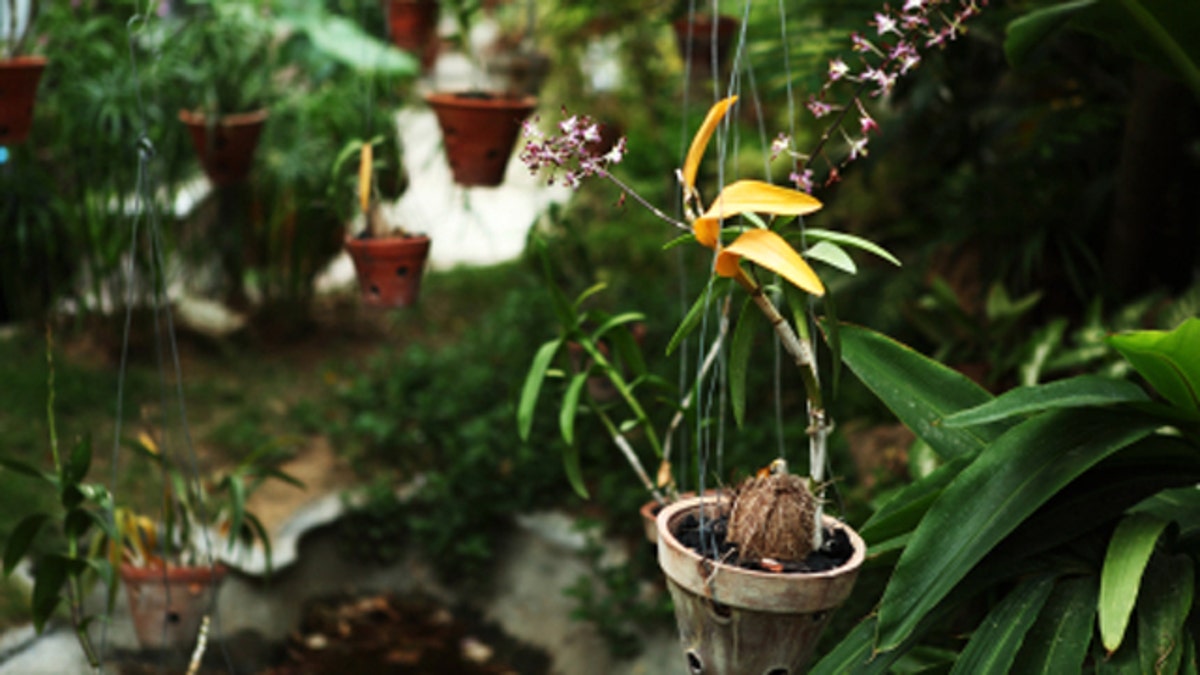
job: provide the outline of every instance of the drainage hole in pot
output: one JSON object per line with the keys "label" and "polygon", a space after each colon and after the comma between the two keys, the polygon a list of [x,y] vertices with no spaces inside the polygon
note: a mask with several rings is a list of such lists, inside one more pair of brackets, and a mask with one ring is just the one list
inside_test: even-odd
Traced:
{"label": "drainage hole in pot", "polygon": [[225,149],[229,144],[229,139],[222,134],[217,134],[214,139],[212,145],[214,149],[221,150]]}
{"label": "drainage hole in pot", "polygon": [[827,613],[824,611],[819,611],[812,614],[811,617],[813,622],[818,623],[822,621],[826,618]]}
{"label": "drainage hole in pot", "polygon": [[408,265],[401,265],[396,268],[396,275],[399,277],[406,277],[408,274]]}
{"label": "drainage hole in pot", "polygon": [[380,288],[376,285],[372,284],[370,287],[370,291],[371,295],[376,296],[380,296]]}
{"label": "drainage hole in pot", "polygon": [[6,135],[10,133],[10,128],[7,126],[0,126],[0,137],[6,136]]}
{"label": "drainage hole in pot", "polygon": [[490,160],[499,157],[501,153],[498,149],[493,148],[486,150],[486,158]]}
{"label": "drainage hole in pot", "polygon": [[166,617],[167,623],[172,624],[178,624],[181,620],[181,615],[177,612],[167,612]]}
{"label": "drainage hole in pot", "polygon": [[703,663],[699,656],[695,651],[689,650],[686,654],[687,663],[688,663],[689,672],[695,675],[700,675],[703,671]]}

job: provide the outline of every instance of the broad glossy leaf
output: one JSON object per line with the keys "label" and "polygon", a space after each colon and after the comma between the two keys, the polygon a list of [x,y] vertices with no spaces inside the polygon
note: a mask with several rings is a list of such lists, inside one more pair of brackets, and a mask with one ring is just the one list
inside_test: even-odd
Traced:
{"label": "broad glossy leaf", "polygon": [[1138,630],[1138,649],[1143,673],[1177,673],[1183,661],[1185,623],[1195,598],[1194,569],[1192,559],[1186,554],[1157,554],[1152,557],[1144,578],[1137,608]]}
{"label": "broad glossy leaf", "polygon": [[12,531],[5,545],[3,562],[5,575],[11,574],[12,571],[24,556],[41,528],[48,521],[49,515],[42,513],[37,513],[24,517]]}
{"label": "broad glossy leaf", "polygon": [[913,530],[943,490],[969,463],[969,458],[964,456],[954,459],[938,468],[929,475],[906,486],[880,507],[860,529],[860,535],[870,544],[887,540]]}
{"label": "broad glossy leaf", "polygon": [[1094,575],[1063,579],[1058,582],[1034,624],[1026,635],[1011,671],[1023,675],[1062,675],[1072,673],[1080,673],[1092,639],[1098,593],[1098,580]]}
{"label": "broad glossy leaf", "polygon": [[1004,675],[1008,673],[1027,632],[1034,623],[1054,588],[1055,580],[1054,576],[1040,576],[1022,582],[1006,595],[988,614],[973,634],[951,670],[951,675]]}
{"label": "broad glossy leaf", "polygon": [[859,249],[872,254],[896,266],[901,266],[900,260],[879,245],[866,239],[851,234],[818,228],[805,228],[804,233],[806,239],[833,243],[843,247],[849,247]]}
{"label": "broad glossy leaf", "polygon": [[711,108],[693,138],[686,156],[682,172],[685,194],[695,189],[695,179],[699,165],[709,141],[717,126],[725,116],[728,109],[737,99],[736,95],[716,102]]}
{"label": "broad glossy leaf", "polygon": [[1156,331],[1136,331],[1111,336],[1108,340],[1158,392],[1176,406],[1194,416],[1200,417],[1200,318],[1190,318],[1170,332]]}
{"label": "broad glossy leaf", "polygon": [[916,529],[884,593],[879,612],[880,621],[879,648],[888,649],[899,645],[910,635],[920,620],[1007,535],[1023,523],[1033,512],[1091,466],[1153,432],[1158,423],[1139,415],[1084,409],[1055,410],[1022,423],[995,440],[945,488]]}
{"label": "broad glossy leaf", "polygon": [[948,416],[944,421],[946,427],[962,427],[1008,419],[1015,416],[1057,408],[1096,406],[1133,402],[1143,402],[1149,400],[1143,390],[1132,382],[1094,375],[1083,375],[1042,385],[1016,387],[984,404]]}
{"label": "broad glossy leaf", "polygon": [[872,617],[863,620],[827,654],[809,670],[809,675],[884,675],[889,672],[891,666],[902,654],[901,650],[886,654],[875,655],[873,650],[876,619]]}
{"label": "broad glossy leaf", "polygon": [[778,274],[797,287],[815,296],[825,295],[825,288],[817,275],[803,258],[780,236],[771,230],[753,229],[744,232],[728,246],[724,247],[718,254],[717,272],[723,276],[734,276],[733,270],[737,268],[737,260],[744,258]]}
{"label": "broad glossy leaf", "polygon": [[730,397],[730,403],[736,423],[740,429],[744,424],[746,393],[746,381],[755,334],[754,330],[758,324],[756,317],[761,315],[757,308],[752,305],[752,300],[748,297],[744,302],[732,339],[728,361],[728,370]]}
{"label": "broad glossy leaf", "polygon": [[1012,424],[1001,422],[967,428],[950,429],[941,424],[942,419],[958,411],[987,402],[993,398],[987,391],[961,374],[883,335],[865,328],[843,323],[841,327],[842,359],[855,375],[910,429],[929,444],[942,458],[949,459],[959,456],[973,456]]}
{"label": "broad glossy leaf", "polygon": [[365,33],[357,23],[341,16],[329,14],[318,20],[300,21],[296,26],[307,34],[316,48],[345,65],[359,70],[395,76],[415,76],[418,72],[418,63],[415,57]]}
{"label": "broad glossy leaf", "polygon": [[518,429],[520,437],[523,441],[528,441],[539,394],[551,363],[562,344],[562,339],[558,338],[543,344],[536,352],[522,388],[517,414]]}
{"label": "broad glossy leaf", "polygon": [[1135,606],[1145,569],[1159,537],[1167,526],[1167,522],[1147,514],[1137,513],[1125,518],[1118,524],[1110,540],[1102,571],[1098,612],[1099,626],[1103,645],[1108,652],[1113,652],[1120,647]]}

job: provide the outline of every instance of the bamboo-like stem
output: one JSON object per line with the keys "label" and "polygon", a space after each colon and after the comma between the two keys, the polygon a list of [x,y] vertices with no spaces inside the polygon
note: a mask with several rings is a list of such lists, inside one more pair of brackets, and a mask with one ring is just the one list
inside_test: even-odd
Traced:
{"label": "bamboo-like stem", "polygon": [[609,434],[611,439],[621,452],[643,485],[658,503],[665,503],[664,498],[651,479],[625,436],[619,430],[608,415],[596,407],[596,412]]}
{"label": "bamboo-like stem", "polygon": [[200,667],[203,655],[206,649],[210,619],[209,615],[205,614],[202,618],[196,646],[191,657],[188,668],[186,672],[187,675],[196,675]]}

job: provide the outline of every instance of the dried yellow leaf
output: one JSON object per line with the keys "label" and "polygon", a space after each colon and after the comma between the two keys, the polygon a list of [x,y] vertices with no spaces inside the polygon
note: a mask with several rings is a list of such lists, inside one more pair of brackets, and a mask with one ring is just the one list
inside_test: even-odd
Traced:
{"label": "dried yellow leaf", "polygon": [[369,209],[371,189],[371,181],[373,165],[373,149],[370,143],[364,142],[361,149],[358,185],[359,197],[362,210],[365,214]]}
{"label": "dried yellow leaf", "polygon": [[722,219],[745,213],[758,213],[776,215],[807,215],[822,208],[822,203],[810,195],[796,190],[754,180],[739,180],[725,187],[702,217]]}
{"label": "dried yellow leaf", "polygon": [[697,131],[687,153],[682,171],[685,197],[694,191],[695,179],[698,167],[708,143],[718,124],[724,117],[731,105],[737,100],[737,96],[732,96],[715,103],[709,110],[705,119]]}
{"label": "dried yellow leaf", "polygon": [[780,236],[772,231],[764,229],[754,229],[743,232],[733,243],[721,250],[716,263],[716,272],[722,276],[737,278],[741,274],[740,259],[744,258],[778,274],[799,288],[815,296],[824,296],[825,289],[818,276],[796,251]]}

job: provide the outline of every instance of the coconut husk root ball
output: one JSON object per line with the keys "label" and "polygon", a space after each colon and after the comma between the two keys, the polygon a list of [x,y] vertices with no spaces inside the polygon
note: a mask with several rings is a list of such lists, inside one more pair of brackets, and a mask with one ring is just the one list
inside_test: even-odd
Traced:
{"label": "coconut husk root ball", "polygon": [[801,562],[812,552],[814,520],[817,502],[804,477],[773,471],[769,474],[748,478],[736,489],[728,523],[727,540],[737,545],[742,560],[770,559],[780,562]]}

